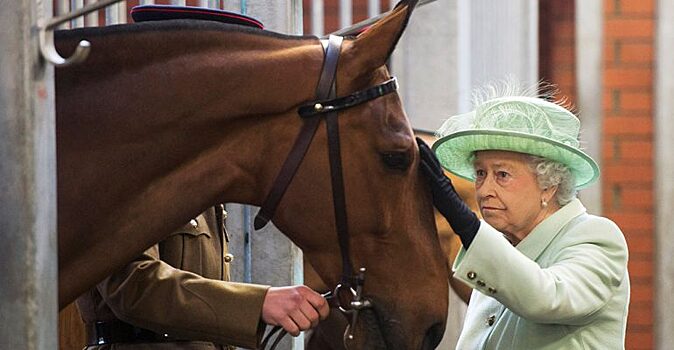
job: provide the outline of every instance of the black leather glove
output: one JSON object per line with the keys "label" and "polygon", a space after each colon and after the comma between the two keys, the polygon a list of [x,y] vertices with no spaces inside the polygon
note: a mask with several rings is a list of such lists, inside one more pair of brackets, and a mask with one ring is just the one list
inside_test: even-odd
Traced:
{"label": "black leather glove", "polygon": [[432,191],[433,201],[434,205],[445,218],[453,229],[459,236],[465,249],[468,249],[476,234],[480,226],[480,222],[475,213],[468,207],[455,190],[450,180],[445,174],[436,156],[427,144],[419,138],[416,138],[419,147],[421,160],[420,164],[420,168],[427,179]]}

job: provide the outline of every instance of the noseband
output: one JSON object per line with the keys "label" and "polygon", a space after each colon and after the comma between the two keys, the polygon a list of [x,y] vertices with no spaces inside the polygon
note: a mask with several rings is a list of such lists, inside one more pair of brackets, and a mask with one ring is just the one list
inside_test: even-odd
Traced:
{"label": "noseband", "polygon": [[[385,82],[342,97],[336,97],[335,78],[343,37],[331,35],[328,40],[321,40],[325,53],[324,61],[316,93],[316,99],[299,107],[298,113],[303,120],[303,124],[292,148],[273,184],[272,188],[254,220],[254,226],[256,230],[263,228],[273,216],[280,201],[301,163],[316,132],[321,119],[325,118],[326,124],[335,220],[342,260],[342,278],[333,291],[324,294],[331,307],[336,307],[346,316],[351,318],[347,339],[352,340],[359,311],[372,306],[371,302],[361,296],[365,280],[365,268],[361,268],[355,275],[350,255],[349,240],[338,126],[338,112],[367,102],[395,91],[398,87],[396,79],[392,78]],[[273,334],[280,330],[281,326],[276,326],[267,334],[260,347],[264,349]],[[285,333],[281,331],[269,349],[274,349]],[[347,306],[341,305],[340,294],[350,299]]]}

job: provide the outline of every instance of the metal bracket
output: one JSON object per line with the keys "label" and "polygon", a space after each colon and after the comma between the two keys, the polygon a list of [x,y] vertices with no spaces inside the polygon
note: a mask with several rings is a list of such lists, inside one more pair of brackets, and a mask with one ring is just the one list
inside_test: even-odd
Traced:
{"label": "metal bracket", "polygon": [[[86,59],[90,51],[91,45],[87,40],[81,40],[72,56],[68,58],[63,58],[56,50],[54,43],[54,32],[55,28],[64,23],[73,19],[98,10],[124,0],[101,0],[97,2],[88,4],[81,8],[66,14],[62,15],[46,20],[42,18],[38,19],[39,37],[39,42],[40,50],[44,58],[50,63],[58,67],[62,67],[82,62]],[[38,10],[40,16],[44,14],[42,1],[38,1]]]}

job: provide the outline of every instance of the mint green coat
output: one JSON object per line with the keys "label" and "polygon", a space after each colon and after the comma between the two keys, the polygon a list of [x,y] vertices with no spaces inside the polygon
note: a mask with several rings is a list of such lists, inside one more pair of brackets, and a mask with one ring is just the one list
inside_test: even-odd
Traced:
{"label": "mint green coat", "polygon": [[453,268],[456,277],[474,288],[466,314],[464,326],[456,349],[474,350],[479,349],[555,349],[623,349],[630,292],[629,278],[627,269],[628,251],[624,237],[619,228],[610,220],[588,214],[579,200],[575,199],[536,226],[530,234],[514,248],[500,232],[483,222],[469,249],[460,251]]}

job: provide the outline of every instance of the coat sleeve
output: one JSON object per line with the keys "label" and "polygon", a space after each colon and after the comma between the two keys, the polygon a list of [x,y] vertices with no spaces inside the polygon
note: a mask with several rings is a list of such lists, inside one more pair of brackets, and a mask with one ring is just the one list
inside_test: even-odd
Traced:
{"label": "coat sleeve", "polygon": [[263,302],[268,286],[245,284],[208,279],[193,273],[177,269],[159,260],[158,246],[154,246],[137,259],[99,284],[97,288],[105,301],[119,319],[134,325],[161,333],[166,333],[173,337],[195,340],[210,341],[219,344],[235,345],[250,348],[257,348],[265,327],[260,318]]}
{"label": "coat sleeve", "polygon": [[462,249],[454,265],[455,276],[480,292],[496,299],[511,311],[528,320],[539,323],[579,325],[586,324],[592,321],[592,316],[609,301],[627,275],[627,247],[623,236],[618,227],[611,221],[603,218],[594,217],[580,223],[563,234],[555,244],[556,253],[551,264],[546,267],[542,267],[514,247],[495,229],[483,222],[475,239],[467,251]]}

